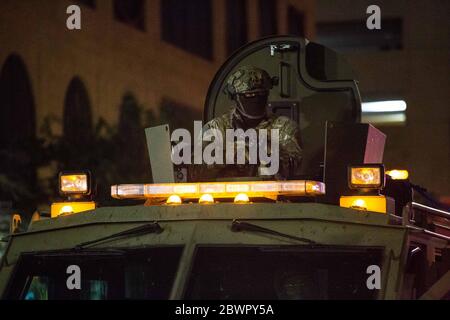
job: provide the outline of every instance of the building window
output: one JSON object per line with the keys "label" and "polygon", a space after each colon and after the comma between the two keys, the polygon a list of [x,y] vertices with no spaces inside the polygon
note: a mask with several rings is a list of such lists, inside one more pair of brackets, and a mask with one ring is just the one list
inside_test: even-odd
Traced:
{"label": "building window", "polygon": [[293,35],[301,37],[305,37],[305,24],[304,13],[300,11],[298,11],[295,7],[291,6],[289,6],[288,13],[288,29],[290,34]]}
{"label": "building window", "polygon": [[34,101],[31,89],[31,85],[25,65],[20,57],[16,55],[11,55],[6,61],[1,71],[0,78],[0,145],[22,143],[24,139],[28,139],[35,136],[35,112]]}
{"label": "building window", "polygon": [[391,19],[385,19],[381,21],[381,29],[369,30],[366,26],[366,22],[357,20],[353,21],[333,22],[319,23],[317,26],[317,42],[341,52],[358,51],[373,51],[396,50],[402,49],[402,18],[393,18]]}
{"label": "building window", "polygon": [[162,39],[167,42],[206,59],[212,60],[213,56],[212,33],[212,0],[193,0],[189,1],[171,0],[165,0],[161,2],[161,15]]}
{"label": "building window", "polygon": [[77,2],[81,4],[89,7],[94,8],[96,7],[96,4],[95,0],[77,0]]}
{"label": "building window", "polygon": [[144,0],[114,0],[114,15],[116,19],[124,23],[141,30],[145,30],[145,4]]}
{"label": "building window", "polygon": [[25,206],[27,205],[36,183],[36,173],[35,156],[37,155],[30,151],[35,147],[35,107],[31,84],[26,67],[22,59],[17,55],[11,55],[6,60],[0,72],[0,185],[0,201],[10,201],[17,200],[17,206]]}
{"label": "building window", "polygon": [[240,0],[227,0],[226,3],[227,34],[227,48],[228,54],[232,53],[239,48],[247,43],[247,16],[246,1]]}
{"label": "building window", "polygon": [[278,34],[277,21],[277,8],[275,0],[259,0],[260,18],[260,32],[262,37]]}
{"label": "building window", "polygon": [[86,89],[82,81],[76,76],[70,83],[65,96],[63,119],[63,130],[64,136],[68,144],[76,146],[84,145],[88,145],[93,135],[93,130],[91,108],[89,97]]}

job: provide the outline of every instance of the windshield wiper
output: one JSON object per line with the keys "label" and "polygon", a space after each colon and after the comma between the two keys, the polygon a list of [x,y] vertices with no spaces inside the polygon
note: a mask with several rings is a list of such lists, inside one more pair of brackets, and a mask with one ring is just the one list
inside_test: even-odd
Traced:
{"label": "windshield wiper", "polygon": [[74,248],[81,249],[86,246],[94,244],[108,240],[110,240],[132,236],[138,236],[151,233],[155,233],[160,234],[164,229],[156,222],[152,222],[154,223],[147,224],[127,230],[104,237],[90,241],[84,242],[79,244]]}
{"label": "windshield wiper", "polygon": [[306,238],[305,238],[294,236],[269,229],[245,222],[242,222],[238,220],[233,220],[231,227],[232,232],[248,231],[259,232],[263,233],[270,234],[286,238],[299,241],[309,243],[307,244],[314,245],[318,243],[314,241]]}

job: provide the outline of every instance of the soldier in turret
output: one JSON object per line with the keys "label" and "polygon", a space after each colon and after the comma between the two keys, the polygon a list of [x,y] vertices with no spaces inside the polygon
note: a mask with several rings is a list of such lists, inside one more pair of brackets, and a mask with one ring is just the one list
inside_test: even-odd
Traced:
{"label": "soldier in turret", "polygon": [[[234,103],[226,113],[208,122],[203,128],[203,132],[210,132],[219,131],[224,138],[228,129],[239,129],[246,130],[252,128],[257,130],[264,129],[268,131],[275,129],[279,129],[279,169],[278,173],[274,175],[276,179],[286,179],[293,175],[301,164],[302,154],[302,150],[300,146],[300,131],[298,125],[290,119],[284,116],[279,116],[267,113],[267,105],[269,93],[273,86],[273,80],[265,70],[256,67],[248,66],[238,68],[227,81],[224,91]],[[212,178],[233,176],[243,176],[248,177],[261,175],[261,165],[228,165],[225,164],[221,165],[211,165],[207,166],[207,170],[201,170],[204,179],[205,174]]]}

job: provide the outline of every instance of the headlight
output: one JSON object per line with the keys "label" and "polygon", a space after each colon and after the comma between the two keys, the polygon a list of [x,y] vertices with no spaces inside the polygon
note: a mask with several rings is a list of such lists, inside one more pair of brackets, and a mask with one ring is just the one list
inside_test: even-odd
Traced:
{"label": "headlight", "polygon": [[348,175],[349,188],[353,189],[381,189],[384,185],[384,165],[380,164],[369,165],[353,166],[349,166]]}
{"label": "headlight", "polygon": [[90,174],[87,170],[86,172],[64,172],[60,173],[59,178],[59,190],[61,195],[69,196],[72,195],[90,195],[91,191],[91,179]]}

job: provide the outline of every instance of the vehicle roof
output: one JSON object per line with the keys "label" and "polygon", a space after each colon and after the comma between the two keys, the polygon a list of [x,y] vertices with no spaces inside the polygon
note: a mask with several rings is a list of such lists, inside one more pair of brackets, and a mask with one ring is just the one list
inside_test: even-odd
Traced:
{"label": "vehicle roof", "polygon": [[246,220],[320,220],[386,226],[389,219],[389,215],[372,212],[364,212],[331,205],[316,203],[255,203],[240,205],[229,203],[219,203],[210,205],[190,204],[185,204],[173,206],[165,205],[110,207],[103,207],[90,211],[49,219],[42,219],[31,224],[27,232],[22,234],[77,227],[94,224],[124,223],[164,221],[215,220],[232,220],[237,219]]}

